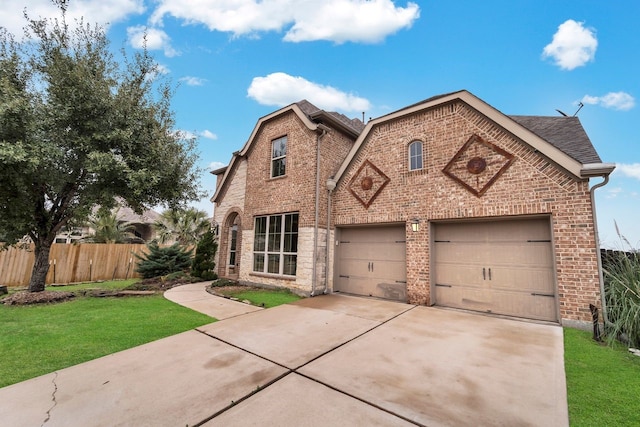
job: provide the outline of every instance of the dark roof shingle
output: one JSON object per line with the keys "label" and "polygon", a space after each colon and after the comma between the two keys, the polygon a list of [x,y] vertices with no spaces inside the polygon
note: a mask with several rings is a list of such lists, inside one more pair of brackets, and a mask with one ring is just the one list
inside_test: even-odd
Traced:
{"label": "dark roof shingle", "polygon": [[598,163],[602,162],[580,122],[577,117],[532,116],[523,116],[511,115],[510,118],[548,142],[582,164]]}

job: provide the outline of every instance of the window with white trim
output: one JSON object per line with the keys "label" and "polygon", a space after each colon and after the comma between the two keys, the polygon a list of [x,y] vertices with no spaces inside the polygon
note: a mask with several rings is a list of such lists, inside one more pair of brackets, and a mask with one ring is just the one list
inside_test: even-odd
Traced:
{"label": "window with white trim", "polygon": [[291,276],[295,276],[297,264],[298,229],[298,213],[291,213],[256,217],[254,231],[253,266],[253,271],[256,272]]}
{"label": "window with white trim", "polygon": [[279,138],[272,141],[271,169],[271,177],[273,178],[285,175],[286,169],[286,160],[287,142],[287,138],[288,137],[284,136]]}
{"label": "window with white trim", "polygon": [[411,171],[415,170],[419,170],[423,168],[423,143],[417,140],[412,142],[409,146],[409,170]]}

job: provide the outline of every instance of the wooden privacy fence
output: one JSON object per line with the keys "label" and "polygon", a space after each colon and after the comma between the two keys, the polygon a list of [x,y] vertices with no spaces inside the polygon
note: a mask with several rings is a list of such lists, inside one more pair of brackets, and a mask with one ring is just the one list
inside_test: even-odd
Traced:
{"label": "wooden privacy fence", "polygon": [[[61,284],[102,280],[123,279],[141,276],[135,272],[139,260],[134,255],[148,252],[145,244],[107,244],[83,243],[81,244],[52,244],[49,260],[50,267],[46,280],[47,284],[57,283]],[[0,284],[17,287],[28,285],[35,259],[32,245],[23,249],[11,247],[6,250],[0,251]]]}

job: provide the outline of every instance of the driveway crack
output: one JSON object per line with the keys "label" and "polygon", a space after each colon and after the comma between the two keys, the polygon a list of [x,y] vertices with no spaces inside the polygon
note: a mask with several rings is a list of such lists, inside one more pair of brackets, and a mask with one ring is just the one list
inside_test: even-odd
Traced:
{"label": "driveway crack", "polygon": [[58,374],[57,370],[56,372],[52,373],[54,374],[52,381],[53,386],[54,386],[52,394],[52,405],[46,412],[46,417],[41,426],[42,427],[43,426],[50,420],[51,416],[51,412],[57,405],[56,394],[58,390],[58,387],[56,382]]}

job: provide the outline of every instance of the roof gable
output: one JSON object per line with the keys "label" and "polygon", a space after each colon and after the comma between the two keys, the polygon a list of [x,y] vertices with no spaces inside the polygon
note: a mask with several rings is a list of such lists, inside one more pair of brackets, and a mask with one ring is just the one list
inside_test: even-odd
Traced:
{"label": "roof gable", "polygon": [[320,124],[313,122],[310,118],[309,113],[313,113],[319,110],[317,107],[305,100],[300,102],[289,105],[260,118],[256,124],[249,138],[240,151],[234,152],[231,160],[229,164],[226,168],[221,168],[215,171],[218,175],[223,173],[220,184],[218,185],[214,194],[210,200],[215,203],[215,202],[225,187],[228,179],[236,164],[238,159],[244,157],[248,152],[253,144],[257,134],[264,125],[273,119],[289,112],[293,112],[308,129],[315,131],[319,128]]}
{"label": "roof gable", "polygon": [[584,164],[600,163],[600,159],[589,139],[577,118],[553,117],[508,116],[478,98],[466,90],[435,96],[381,117],[369,121],[355,143],[352,149],[336,174],[334,181],[338,182],[346,171],[373,128],[383,123],[424,110],[448,103],[460,101],[471,107],[545,156],[576,177],[580,178],[584,176],[582,172]]}

